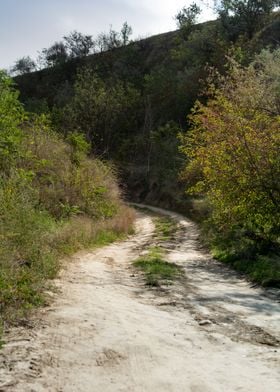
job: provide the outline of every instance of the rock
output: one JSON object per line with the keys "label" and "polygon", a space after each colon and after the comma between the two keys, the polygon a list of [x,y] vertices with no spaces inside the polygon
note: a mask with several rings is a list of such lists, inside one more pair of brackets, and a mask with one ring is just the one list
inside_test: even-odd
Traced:
{"label": "rock", "polygon": [[209,320],[205,319],[206,320],[201,320],[199,323],[200,327],[201,326],[211,325],[213,323]]}

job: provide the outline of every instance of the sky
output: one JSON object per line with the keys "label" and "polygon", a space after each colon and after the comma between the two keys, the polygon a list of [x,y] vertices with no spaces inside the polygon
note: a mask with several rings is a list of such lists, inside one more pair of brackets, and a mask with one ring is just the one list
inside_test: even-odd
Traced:
{"label": "sky", "polygon": [[[188,6],[194,0],[0,0],[0,68],[9,68],[17,59],[28,55],[35,59],[41,49],[48,47],[69,33],[74,30],[96,37],[101,32],[107,32],[111,25],[116,30],[120,30],[123,22],[127,21],[133,28],[133,38],[144,37],[176,29],[175,14],[184,6]],[[199,21],[209,20],[214,18],[212,11],[205,6]]]}

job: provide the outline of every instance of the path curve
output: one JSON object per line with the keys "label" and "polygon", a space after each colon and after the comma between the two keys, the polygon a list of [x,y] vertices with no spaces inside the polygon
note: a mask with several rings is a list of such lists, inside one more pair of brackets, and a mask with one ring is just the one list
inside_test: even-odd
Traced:
{"label": "path curve", "polygon": [[251,287],[246,281],[213,260],[199,248],[197,229],[193,223],[179,215],[157,209],[156,212],[168,214],[178,221],[179,229],[176,237],[164,245],[167,249],[169,261],[182,265],[186,274],[186,278],[176,285],[159,290],[148,290],[131,264],[148,245],[153,243],[154,224],[151,217],[145,213],[137,214],[136,233],[125,241],[113,244],[93,252],[78,254],[56,282],[58,290],[51,305],[40,312],[30,328],[14,328],[6,337],[7,342],[0,354],[0,391],[27,392],[158,392],[203,392],[245,391],[268,392],[280,390],[279,361],[279,304],[275,293],[267,293]]}

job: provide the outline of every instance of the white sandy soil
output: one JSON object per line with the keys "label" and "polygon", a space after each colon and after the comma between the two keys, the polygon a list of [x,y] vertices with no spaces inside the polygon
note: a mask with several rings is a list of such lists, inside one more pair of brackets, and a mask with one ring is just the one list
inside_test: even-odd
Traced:
{"label": "white sandy soil", "polygon": [[280,310],[278,292],[255,288],[231,270],[212,260],[208,254],[200,248],[197,230],[194,224],[180,215],[153,209],[157,212],[172,215],[178,222],[178,232],[173,238],[161,245],[166,248],[168,260],[184,267],[185,276],[171,286],[151,289],[145,286],[143,278],[131,263],[144,251],[157,240],[153,239],[154,227],[152,217],[145,212],[137,214],[136,234],[123,241],[105,247],[96,251],[78,254],[62,273],[55,283],[57,288],[50,305],[38,313],[27,325],[10,330],[5,337],[6,344],[0,352],[0,391],[27,392],[166,392],[229,392],[233,391],[256,392],[275,392],[280,390],[280,336]]}

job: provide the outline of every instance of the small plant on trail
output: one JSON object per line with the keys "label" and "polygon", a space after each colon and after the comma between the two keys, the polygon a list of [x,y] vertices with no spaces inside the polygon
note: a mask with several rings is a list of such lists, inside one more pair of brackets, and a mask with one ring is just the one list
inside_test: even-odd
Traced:
{"label": "small plant on trail", "polygon": [[156,233],[157,237],[161,240],[169,240],[176,232],[178,226],[174,219],[173,219],[169,217],[158,217],[154,219],[154,221],[156,229]]}
{"label": "small plant on trail", "polygon": [[159,287],[161,283],[172,284],[172,280],[179,277],[182,273],[182,269],[178,265],[171,263],[167,262],[163,257],[163,250],[158,247],[149,248],[149,252],[135,261],[134,265],[139,268],[144,272],[146,283],[148,286]]}

